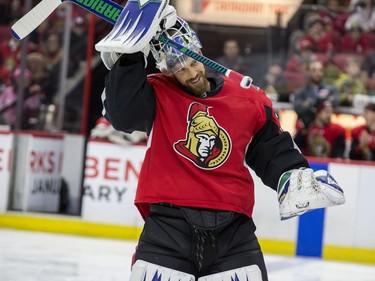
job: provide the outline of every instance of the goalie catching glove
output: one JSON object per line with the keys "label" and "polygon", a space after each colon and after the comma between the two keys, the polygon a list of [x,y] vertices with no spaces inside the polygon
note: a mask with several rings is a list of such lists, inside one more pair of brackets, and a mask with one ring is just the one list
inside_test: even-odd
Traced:
{"label": "goalie catching glove", "polygon": [[312,210],[322,208],[339,205],[345,203],[344,193],[332,176],[327,171],[319,170],[315,172],[309,168],[300,168],[302,169],[288,171],[282,174],[278,182],[277,193],[281,220],[285,220]]}

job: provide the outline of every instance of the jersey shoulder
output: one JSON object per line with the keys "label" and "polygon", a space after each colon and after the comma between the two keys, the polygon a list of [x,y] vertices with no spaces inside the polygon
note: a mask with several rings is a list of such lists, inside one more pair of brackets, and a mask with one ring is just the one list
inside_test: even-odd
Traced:
{"label": "jersey shoulder", "polygon": [[260,103],[269,107],[272,107],[272,102],[266,94],[263,89],[262,89],[256,85],[252,84],[250,88],[247,90],[249,90],[250,98],[256,102]]}

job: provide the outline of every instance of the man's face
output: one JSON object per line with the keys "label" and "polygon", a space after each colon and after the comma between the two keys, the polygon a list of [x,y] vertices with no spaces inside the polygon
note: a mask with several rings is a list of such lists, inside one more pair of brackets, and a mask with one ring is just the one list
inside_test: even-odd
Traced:
{"label": "man's face", "polygon": [[317,22],[311,26],[308,30],[308,34],[316,41],[320,39],[321,38],[324,31],[324,27],[322,23],[321,22]]}
{"label": "man's face", "polygon": [[323,66],[321,62],[317,61],[310,63],[309,68],[309,72],[311,80],[314,83],[319,83],[322,81],[323,77]]}
{"label": "man's face", "polygon": [[196,96],[200,97],[206,92],[210,91],[210,85],[208,80],[207,80],[205,68],[203,64],[189,57],[186,61],[185,65],[173,74],[175,78],[186,91]]}
{"label": "man's face", "polygon": [[329,125],[331,122],[331,117],[333,113],[333,108],[330,106],[323,108],[317,115],[317,117],[322,125],[325,126]]}
{"label": "man's face", "polygon": [[237,42],[233,40],[231,40],[226,42],[225,42],[224,46],[223,51],[226,57],[230,58],[234,58],[238,56],[240,50]]}

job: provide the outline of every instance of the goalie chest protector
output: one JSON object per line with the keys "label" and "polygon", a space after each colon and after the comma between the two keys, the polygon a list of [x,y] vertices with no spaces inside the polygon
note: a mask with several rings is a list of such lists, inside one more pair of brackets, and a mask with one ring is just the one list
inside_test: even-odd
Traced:
{"label": "goalie chest protector", "polygon": [[246,151],[255,133],[264,125],[266,116],[264,106],[271,106],[271,102],[259,88],[253,86],[249,89],[244,89],[234,82],[225,77],[224,85],[221,91],[216,95],[202,99],[188,94],[181,90],[173,78],[158,74],[148,76],[148,81],[154,86],[156,98],[156,114],[145,157],[140,174],[135,202],[144,219],[149,213],[149,203],[165,202],[176,205],[232,211],[245,214],[251,218],[254,202],[254,184],[245,160]]}

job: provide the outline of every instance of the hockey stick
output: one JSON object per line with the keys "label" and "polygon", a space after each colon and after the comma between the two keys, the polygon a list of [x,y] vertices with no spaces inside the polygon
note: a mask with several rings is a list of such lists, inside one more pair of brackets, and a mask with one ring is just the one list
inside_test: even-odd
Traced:
{"label": "hockey stick", "polygon": [[14,24],[11,28],[12,35],[17,39],[20,40],[24,38],[37,28],[37,27],[65,1],[72,2],[80,6],[102,18],[114,24],[117,20],[120,15],[123,8],[122,6],[109,0],[42,0],[32,9],[25,15]]}
{"label": "hockey stick", "polygon": [[[121,13],[124,7],[110,0],[43,0],[14,24],[11,28],[12,34],[16,39],[21,40],[34,30],[64,1],[72,2],[95,14],[101,18],[113,24],[115,24]],[[245,76],[222,65],[204,56],[190,50],[168,39],[161,35],[159,35],[154,38],[174,48],[184,54],[200,62],[206,66],[217,71],[222,74],[239,83],[244,88],[249,88],[252,83],[252,78],[248,76]],[[149,1],[144,1],[138,0],[139,3],[147,2]]]}

